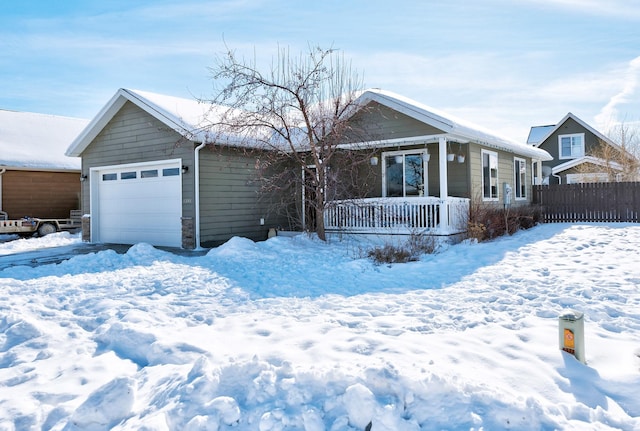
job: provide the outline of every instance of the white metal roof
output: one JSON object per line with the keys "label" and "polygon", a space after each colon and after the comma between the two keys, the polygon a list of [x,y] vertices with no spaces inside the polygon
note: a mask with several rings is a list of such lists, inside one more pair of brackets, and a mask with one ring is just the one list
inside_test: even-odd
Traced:
{"label": "white metal roof", "polygon": [[538,145],[549,133],[549,131],[555,128],[555,125],[547,125],[545,126],[535,126],[531,127],[529,135],[527,139],[527,144],[534,145],[538,146]]}
{"label": "white metal roof", "polygon": [[0,110],[0,168],[7,167],[20,169],[55,170],[80,170],[81,161],[77,158],[65,156],[65,151],[72,141],[89,122],[90,120],[36,113]]}

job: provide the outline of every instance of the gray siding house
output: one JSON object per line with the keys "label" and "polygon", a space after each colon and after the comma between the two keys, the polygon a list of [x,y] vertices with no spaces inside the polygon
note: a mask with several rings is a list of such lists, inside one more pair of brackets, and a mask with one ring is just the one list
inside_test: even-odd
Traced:
{"label": "gray siding house", "polygon": [[[67,155],[82,157],[82,209],[85,216],[84,238],[93,242],[126,243],[146,242],[155,245],[190,249],[217,245],[236,235],[258,240],[266,239],[270,227],[288,226],[288,221],[269,211],[271,207],[254,182],[259,153],[248,151],[232,135],[213,138],[209,127],[216,107],[195,101],[121,88],[68,148]],[[366,150],[371,156],[365,177],[375,179],[366,196],[343,196],[326,204],[325,225],[327,233],[380,234],[408,234],[417,232],[446,236],[466,232],[470,201],[488,205],[524,205],[531,202],[532,164],[550,160],[550,155],[542,149],[496,136],[490,132],[396,94],[379,90],[367,90],[360,95],[349,120],[364,126],[372,140],[345,139],[340,146],[344,152]],[[297,212],[304,212],[304,194],[295,197]],[[303,228],[309,228],[300,213]]]}
{"label": "gray siding house", "polygon": [[82,208],[85,220],[84,238],[91,242],[131,244],[144,241],[153,245],[190,249],[217,245],[234,236],[241,236],[257,240],[266,239],[269,227],[281,225],[282,221],[269,212],[269,205],[259,199],[257,187],[252,182],[256,158],[240,148],[216,145],[208,140],[207,127],[212,105],[196,101],[121,88],[73,142],[66,154],[82,158]]}
{"label": "gray siding house", "polygon": [[541,171],[542,180],[540,184],[562,184],[611,181],[613,176],[624,171],[624,167],[618,163],[625,158],[633,158],[616,143],[571,113],[569,113],[555,125],[535,126],[531,128],[527,143],[538,148],[544,149],[552,156],[554,160],[543,161]]}
{"label": "gray siding house", "polygon": [[330,203],[326,212],[325,225],[327,232],[381,234],[385,233],[398,234],[427,233],[440,236],[455,235],[466,231],[470,204],[501,207],[505,205],[516,206],[530,204],[532,199],[533,165],[553,158],[542,149],[501,137],[485,129],[418,102],[391,92],[376,89],[364,91],[355,105],[361,108],[351,116],[351,120],[358,123],[358,130],[366,129],[372,139],[366,143],[356,140],[345,142],[343,148],[352,150],[373,149],[370,166],[375,182],[366,198],[348,199]]}

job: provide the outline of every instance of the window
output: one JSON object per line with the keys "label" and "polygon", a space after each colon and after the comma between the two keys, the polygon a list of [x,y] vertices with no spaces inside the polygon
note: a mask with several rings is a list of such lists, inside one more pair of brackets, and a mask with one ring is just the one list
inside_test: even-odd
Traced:
{"label": "window", "polygon": [[498,155],[494,152],[482,150],[481,154],[482,160],[482,178],[483,200],[498,200]]}
{"label": "window", "polygon": [[584,134],[583,133],[579,134],[561,135],[558,137],[559,143],[559,159],[571,159],[580,157],[584,156],[585,149],[584,144]]}
{"label": "window", "polygon": [[132,172],[122,172],[120,175],[121,180],[133,179],[137,178],[137,173],[134,171],[130,171]]}
{"label": "window", "polygon": [[526,199],[526,190],[527,186],[526,179],[526,162],[524,159],[516,158],[514,160],[514,185],[515,199]]}
{"label": "window", "polygon": [[158,177],[158,170],[156,169],[152,169],[154,170],[142,170],[141,173],[141,178],[151,178]]}
{"label": "window", "polygon": [[178,168],[164,168],[163,171],[163,175],[164,177],[171,176],[178,176],[180,173],[180,169]]}
{"label": "window", "polygon": [[391,152],[382,154],[384,162],[383,167],[383,197],[397,197],[424,196],[427,189],[426,161],[427,153],[426,151],[402,152]]}
{"label": "window", "polygon": [[102,180],[105,181],[113,181],[117,180],[117,174],[115,173],[110,173],[108,174],[103,174],[102,176]]}

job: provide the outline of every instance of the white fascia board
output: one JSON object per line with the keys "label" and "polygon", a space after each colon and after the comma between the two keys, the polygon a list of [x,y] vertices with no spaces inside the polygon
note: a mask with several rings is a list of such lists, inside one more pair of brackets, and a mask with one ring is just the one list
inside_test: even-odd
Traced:
{"label": "white fascia board", "polygon": [[599,140],[603,141],[608,144],[619,150],[623,150],[620,146],[609,138],[598,131],[585,122],[575,115],[569,111],[555,126],[534,146],[538,147],[557,131],[558,131],[563,124],[570,118],[577,122],[580,125],[597,137]]}
{"label": "white fascia board", "polygon": [[618,163],[614,162],[608,162],[605,160],[591,156],[585,156],[580,158],[574,159],[571,160],[556,166],[552,168],[552,174],[557,174],[564,171],[575,167],[580,165],[584,163],[589,163],[600,166],[608,166],[618,171],[622,171],[623,170],[622,166]]}
{"label": "white fascia board", "polygon": [[554,159],[548,152],[537,147],[512,144],[508,141],[484,140],[474,140],[473,141],[480,145],[503,151],[530,158],[543,161],[550,161]]}
{"label": "white fascia board", "polygon": [[157,104],[135,91],[134,90],[122,89],[123,92],[127,94],[127,99],[156,119],[174,130],[181,135],[189,139],[197,141],[201,141],[203,137],[202,133],[196,125],[190,124],[172,113],[162,108]]}
{"label": "white fascia board", "polygon": [[156,104],[134,91],[121,88],[116,93],[72,143],[65,153],[68,156],[79,157],[81,154],[111,120],[127,101],[129,101],[176,132],[188,139],[202,142],[205,137],[205,133],[201,130],[160,107]]}
{"label": "white fascia board", "polygon": [[[388,139],[384,140],[376,140],[337,145],[339,149],[368,149],[379,148],[398,147],[407,146],[430,143],[437,143],[440,137],[446,137],[449,135],[425,135],[412,137]],[[458,141],[464,143],[466,142]]]}
{"label": "white fascia board", "polygon": [[338,145],[342,149],[368,149],[379,148],[398,147],[433,143],[437,143],[442,136],[449,142],[453,144],[462,143],[460,144],[476,143],[479,145],[495,149],[538,160],[549,161],[554,159],[546,151],[536,148],[528,146],[526,148],[510,146],[504,143],[480,140],[476,138],[471,138],[463,135],[453,134],[440,134],[436,135],[425,135],[413,137],[399,138],[383,140],[377,140]]}
{"label": "white fascia board", "polygon": [[544,161],[554,160],[549,153],[544,150],[494,135],[489,131],[461,120],[452,117],[435,109],[401,96],[382,90],[373,89],[365,91],[361,97],[363,101],[373,100],[381,104],[441,130],[443,134],[433,136],[445,136],[448,140],[458,142],[473,142],[485,146]]}
{"label": "white fascia board", "polygon": [[381,90],[366,90],[361,97],[363,101],[358,103],[362,106],[366,105],[370,101],[374,101],[411,117],[426,124],[430,125],[441,130],[446,133],[452,131],[454,125],[453,122],[427,108],[426,106],[419,105],[415,102],[409,99]]}
{"label": "white fascia board", "polygon": [[123,89],[119,89],[116,93],[73,141],[65,153],[66,156],[75,157],[80,157],[82,153],[120,109],[128,99],[123,93]]}

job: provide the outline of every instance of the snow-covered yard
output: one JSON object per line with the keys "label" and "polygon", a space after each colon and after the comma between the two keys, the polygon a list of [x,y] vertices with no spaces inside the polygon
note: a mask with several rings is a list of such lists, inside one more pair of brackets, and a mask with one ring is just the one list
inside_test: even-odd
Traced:
{"label": "snow-covered yard", "polygon": [[[360,256],[359,246],[352,243],[323,243],[306,237],[274,238],[258,244],[238,237],[200,257],[179,256],[139,243],[123,255],[110,251],[75,256],[59,264],[35,267],[17,266],[0,271],[0,430],[309,430],[613,430],[640,430],[640,225],[577,225],[543,225],[489,243],[457,245],[413,263],[376,266]],[[558,316],[569,308],[585,313],[586,366],[558,348]],[[56,234],[48,237],[0,243],[0,260],[19,251],[47,247],[53,240],[62,246],[80,242],[77,236]]]}

